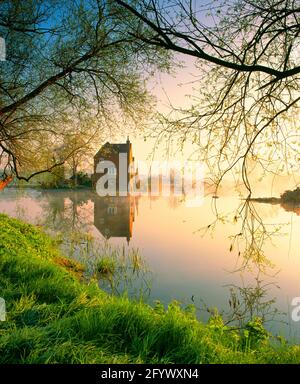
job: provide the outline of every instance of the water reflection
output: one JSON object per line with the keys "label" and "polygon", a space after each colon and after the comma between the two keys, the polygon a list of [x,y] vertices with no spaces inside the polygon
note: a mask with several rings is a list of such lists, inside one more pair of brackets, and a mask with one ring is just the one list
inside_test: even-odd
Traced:
{"label": "water reflection", "polygon": [[285,201],[279,198],[256,198],[249,200],[256,203],[275,205],[280,205],[285,211],[290,212],[294,212],[298,217],[300,214],[300,204],[296,202],[290,201]]}
{"label": "water reflection", "polygon": [[86,230],[93,224],[94,226],[105,239],[116,238],[126,238],[128,245],[133,234],[133,225],[138,209],[138,197],[100,197],[94,193],[89,191],[82,192],[64,191],[42,191],[39,196],[43,206],[43,211],[44,225],[49,228],[64,232],[77,231],[82,232]]}
{"label": "water reflection", "polygon": [[300,206],[299,204],[289,203],[282,203],[280,204],[283,209],[288,212],[292,212],[296,213],[297,216],[300,216]]}
{"label": "water reflection", "polygon": [[39,224],[56,232],[68,233],[73,232],[83,232],[87,231],[92,223],[91,221],[90,208],[91,198],[92,194],[88,191],[84,192],[60,191],[41,191],[36,198],[39,202],[42,208],[43,213],[41,215]]}
{"label": "water reflection", "polygon": [[128,245],[132,237],[133,225],[135,218],[136,211],[138,211],[138,197],[133,197],[129,196],[125,197],[105,197],[93,196],[94,208],[94,225],[103,236],[107,239],[114,237],[126,238]]}
{"label": "water reflection", "polygon": [[[86,258],[91,271],[95,271],[91,249],[86,240],[88,236],[102,243],[108,243],[113,246],[138,249],[154,276],[148,302],[158,299],[167,304],[174,298],[185,304],[193,303],[202,310],[200,317],[207,321],[213,307],[219,308],[229,323],[235,323],[240,326],[255,314],[271,322],[268,326],[272,332],[278,332],[293,337],[300,331],[299,323],[291,323],[283,328],[281,321],[289,322],[290,304],[292,298],[300,295],[300,285],[299,278],[300,262],[297,235],[300,229],[300,221],[298,217],[298,207],[262,204],[221,196],[218,200],[206,198],[202,206],[191,209],[186,207],[182,199],[173,196],[169,198],[132,198],[128,197],[102,198],[90,191],[45,191],[27,190],[23,191],[10,189],[0,193],[0,211],[43,226],[49,231],[61,236],[72,254],[75,242],[86,250]],[[125,274],[123,269],[119,268],[119,278]],[[294,218],[291,222],[291,213]]]}

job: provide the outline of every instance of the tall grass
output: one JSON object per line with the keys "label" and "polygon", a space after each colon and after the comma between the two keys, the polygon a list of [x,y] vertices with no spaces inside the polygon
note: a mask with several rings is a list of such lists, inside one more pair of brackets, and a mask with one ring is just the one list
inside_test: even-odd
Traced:
{"label": "tall grass", "polygon": [[106,241],[102,242],[96,240],[90,234],[86,234],[73,232],[67,241],[61,237],[57,240],[61,245],[62,250],[70,259],[78,261],[84,265],[86,270],[85,277],[89,280],[96,280],[101,288],[107,292],[116,295],[122,295],[127,294],[132,298],[141,298],[146,299],[151,292],[152,274],[138,249],[134,248],[128,248],[124,246],[113,246]]}
{"label": "tall grass", "polygon": [[300,347],[272,343],[258,319],[248,326],[247,333],[241,333],[223,324],[221,316],[216,315],[205,325],[196,320],[193,306],[189,306],[184,310],[175,302],[170,304],[166,310],[159,302],[153,309],[140,300],[131,300],[125,296],[108,295],[91,281],[87,284],[81,282],[81,275],[76,273],[84,268],[78,263],[63,262],[64,258],[53,241],[39,230],[29,225],[0,214],[0,279],[1,295],[6,300],[7,310],[7,320],[0,323],[0,363],[186,363],[296,363],[300,361]]}

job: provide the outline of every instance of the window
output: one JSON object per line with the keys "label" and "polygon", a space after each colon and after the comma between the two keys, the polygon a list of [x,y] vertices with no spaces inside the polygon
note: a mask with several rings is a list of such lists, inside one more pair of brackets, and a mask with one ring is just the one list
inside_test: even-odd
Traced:
{"label": "window", "polygon": [[109,206],[107,209],[107,213],[110,215],[115,216],[113,215],[117,215],[117,207],[113,206]]}

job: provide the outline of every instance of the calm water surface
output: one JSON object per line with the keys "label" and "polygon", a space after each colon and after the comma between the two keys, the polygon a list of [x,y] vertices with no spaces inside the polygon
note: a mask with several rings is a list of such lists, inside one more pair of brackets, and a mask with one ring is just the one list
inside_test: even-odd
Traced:
{"label": "calm water surface", "polygon": [[[67,238],[75,232],[87,233],[100,242],[107,242],[113,246],[134,248],[138,248],[152,274],[151,290],[147,299],[152,304],[157,298],[165,304],[175,299],[185,304],[194,303],[197,308],[216,307],[229,320],[235,317],[249,316],[253,313],[263,313],[268,320],[265,326],[274,333],[283,335],[293,341],[300,342],[300,322],[293,322],[291,318],[291,299],[300,296],[300,247],[299,243],[300,225],[300,208],[257,203],[253,205],[265,227],[272,235],[262,234],[261,227],[249,220],[236,219],[236,211],[242,202],[238,198],[220,197],[217,201],[207,197],[202,206],[190,208],[179,198],[101,198],[89,191],[42,191],[30,189],[20,190],[10,188],[0,193],[0,211],[44,227],[52,233],[61,234]],[[243,257],[243,249],[253,241],[262,248],[263,254],[250,257],[247,263]],[[210,314],[205,310],[199,311],[199,317],[206,321]],[[217,202],[218,216],[217,221],[213,204]]]}

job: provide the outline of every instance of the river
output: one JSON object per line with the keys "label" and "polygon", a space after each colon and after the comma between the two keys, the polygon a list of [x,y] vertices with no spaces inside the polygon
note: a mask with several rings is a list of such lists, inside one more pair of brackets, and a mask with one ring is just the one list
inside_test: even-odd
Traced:
{"label": "river", "polygon": [[294,342],[300,342],[300,322],[292,320],[293,298],[300,297],[300,250],[298,237],[300,232],[300,209],[294,207],[257,203],[251,204],[251,208],[243,206],[244,202],[238,198],[226,196],[215,199],[208,197],[204,198],[203,204],[197,207],[188,207],[180,197],[101,198],[90,191],[45,191],[33,189],[20,189],[8,188],[0,193],[0,212],[13,216],[43,227],[46,231],[62,237],[64,243],[75,233],[89,236],[97,242],[124,249],[138,249],[149,271],[151,280],[145,298],[152,306],[156,299],[165,304],[175,299],[185,305],[194,304],[198,310],[198,315],[205,322],[216,307],[229,323],[237,324],[256,314],[266,318],[266,327],[274,334],[280,334]]}

